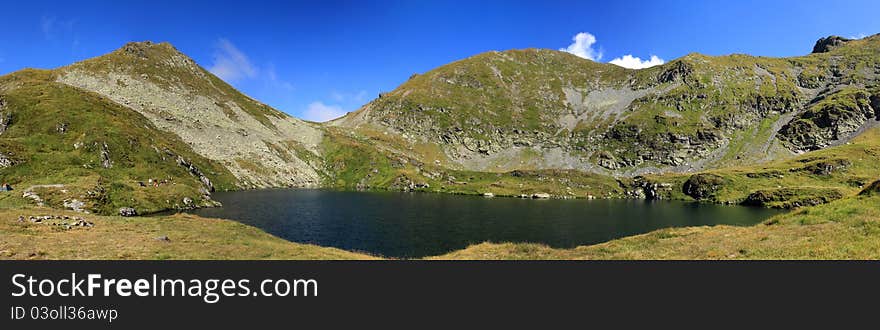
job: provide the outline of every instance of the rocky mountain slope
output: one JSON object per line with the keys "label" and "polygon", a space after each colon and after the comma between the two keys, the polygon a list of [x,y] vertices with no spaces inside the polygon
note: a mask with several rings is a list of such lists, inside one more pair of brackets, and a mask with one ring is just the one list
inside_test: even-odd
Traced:
{"label": "rocky mountain slope", "polygon": [[306,155],[317,153],[322,134],[317,126],[289,116],[246,96],[208,72],[168,43],[141,42],[128,44],[112,53],[68,66],[56,70],[56,80],[61,83],[98,94],[141,114],[160,130],[176,135],[188,143],[196,153],[221,164],[232,172],[238,180],[237,185],[244,188],[291,186],[298,187],[320,185],[320,177]]}
{"label": "rocky mountain slope", "polygon": [[797,154],[843,143],[880,121],[880,34],[857,41],[832,36],[818,41],[812,54],[790,58],[773,58],[738,55],[714,57],[692,54],[657,67],[635,70],[585,60],[564,52],[536,49],[484,53],[413,76],[405,83],[331,125],[375,131],[437,146],[448,167],[467,170],[501,172],[522,169],[572,169],[617,176],[629,176],[654,172],[686,172],[789,158]]}

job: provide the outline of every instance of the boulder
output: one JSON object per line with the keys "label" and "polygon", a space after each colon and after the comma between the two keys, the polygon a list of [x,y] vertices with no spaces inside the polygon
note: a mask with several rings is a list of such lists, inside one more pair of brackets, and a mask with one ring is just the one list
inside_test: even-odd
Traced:
{"label": "boulder", "polygon": [[532,196],[533,199],[547,199],[551,197],[551,195],[547,193],[536,193],[532,194]]}
{"label": "boulder", "polygon": [[487,198],[495,197],[495,195],[493,193],[489,192],[485,192],[481,195],[484,197],[489,197]]}
{"label": "boulder", "polygon": [[137,215],[137,213],[135,209],[130,207],[124,207],[119,209],[119,214],[124,217],[135,216]]}

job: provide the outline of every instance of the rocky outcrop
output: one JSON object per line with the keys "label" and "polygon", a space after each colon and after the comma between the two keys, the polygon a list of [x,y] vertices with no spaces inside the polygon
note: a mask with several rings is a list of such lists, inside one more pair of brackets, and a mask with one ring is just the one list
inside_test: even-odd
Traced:
{"label": "rocky outcrop", "polygon": [[[199,180],[204,186],[207,192],[214,192],[215,189],[212,183],[208,177],[204,175],[202,171],[197,167],[191,163],[181,156],[177,155],[176,160],[177,164],[185,168],[192,175],[198,178]],[[166,152],[173,156],[175,156],[167,149]]]}
{"label": "rocky outcrop", "polygon": [[853,164],[849,160],[843,159],[829,159],[827,160],[822,160],[806,165],[803,167],[790,169],[791,172],[807,172],[812,174],[825,176],[845,171]]}
{"label": "rocky outcrop", "polygon": [[[81,217],[75,216],[73,217],[65,215],[45,215],[41,216],[28,216],[27,221],[31,223],[38,224],[57,226],[65,230],[69,230],[76,227],[87,228],[93,227],[94,223]],[[18,222],[25,222],[25,216],[21,215],[18,218]]]}
{"label": "rocky outcrop", "polygon": [[666,70],[662,71],[657,78],[658,82],[663,83],[667,83],[677,81],[688,81],[690,76],[694,70],[692,65],[682,60],[677,61],[673,62],[668,66]]}
{"label": "rocky outcrop", "polygon": [[702,200],[713,199],[716,193],[726,182],[725,178],[715,174],[707,173],[699,173],[691,176],[684,184],[682,189],[685,194],[697,200]]}
{"label": "rocky outcrop", "polygon": [[6,168],[14,165],[15,163],[16,162],[9,158],[1,152],[0,153],[0,168]]}
{"label": "rocky outcrop", "polygon": [[828,52],[852,40],[838,36],[830,36],[821,38],[816,42],[813,48],[812,53],[823,53]]}
{"label": "rocky outcrop", "polygon": [[[656,182],[649,180],[642,176],[635,176],[633,179],[627,190],[626,194],[631,197],[640,199],[653,200],[658,200],[669,199],[673,189],[672,184],[660,182]],[[622,182],[620,186],[625,186]]]}
{"label": "rocky outcrop", "polygon": [[850,138],[863,127],[876,119],[878,115],[877,111],[872,106],[872,96],[863,89],[844,89],[814,103],[809,109],[793,119],[779,130],[778,138],[793,151],[800,152],[816,150],[827,147],[836,142]]}
{"label": "rocky outcrop", "polygon": [[65,208],[78,212],[85,213],[89,213],[84,207],[86,206],[84,202],[74,198],[70,199],[65,199],[62,204]]}
{"label": "rocky outcrop", "polygon": [[12,114],[6,110],[6,101],[4,97],[0,94],[0,134],[4,133],[12,122]]}
{"label": "rocky outcrop", "polygon": [[110,151],[108,146],[106,142],[103,142],[100,149],[101,165],[105,168],[112,168],[113,164],[110,158]]}
{"label": "rocky outcrop", "polygon": [[780,208],[788,209],[806,206],[813,206],[827,203],[844,197],[844,195],[839,190],[831,188],[780,188],[776,189],[759,190],[750,194],[741,204],[749,206]]}

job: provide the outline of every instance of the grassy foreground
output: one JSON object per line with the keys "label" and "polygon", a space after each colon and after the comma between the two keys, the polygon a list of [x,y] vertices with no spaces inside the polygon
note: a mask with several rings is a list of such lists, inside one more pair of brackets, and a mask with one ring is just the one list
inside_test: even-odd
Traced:
{"label": "grassy foreground", "polygon": [[[273,236],[253,227],[229,220],[203,218],[190,215],[178,215],[159,217],[141,217],[127,218],[112,216],[93,216],[44,208],[0,210],[0,259],[225,259],[374,259],[370,256],[326,247],[290,242]],[[93,227],[75,227],[68,229],[43,223],[31,223],[26,219],[30,216],[39,216],[56,215],[80,216],[93,223]],[[25,222],[17,222],[20,215],[25,217]],[[62,221],[49,219],[49,223]]]}
{"label": "grassy foreground", "polygon": [[[771,218],[761,224],[747,227],[728,226],[672,228],[615,240],[600,244],[569,249],[554,249],[543,245],[524,243],[483,243],[429,259],[767,259],[880,259],[880,196],[876,193],[867,193],[812,207],[806,207]],[[372,256],[325,247],[289,242],[263,232],[256,228],[228,220],[203,218],[190,215],[129,218],[85,215],[86,220],[94,222],[94,227],[76,227],[66,230],[58,226],[18,221],[18,216],[61,215],[77,216],[82,214],[42,208],[13,209],[0,210],[0,259],[378,259]],[[167,235],[168,240],[157,239]]]}

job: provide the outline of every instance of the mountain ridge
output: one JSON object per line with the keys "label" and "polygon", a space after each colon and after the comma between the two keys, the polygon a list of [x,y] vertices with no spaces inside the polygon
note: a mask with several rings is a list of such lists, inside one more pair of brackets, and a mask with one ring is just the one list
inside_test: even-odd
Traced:
{"label": "mountain ridge", "polygon": [[[737,185],[740,179],[726,169],[758,164],[783,167],[850,168],[844,176],[803,177],[805,182],[849,191],[847,180],[864,184],[868,171],[859,155],[872,149],[844,148],[854,159],[809,158],[810,152],[845,146],[854,138],[872,130],[880,119],[880,37],[842,42],[824,52],[789,58],[756,57],[738,54],[715,56],[692,53],[658,66],[637,70],[587,60],[568,53],[543,48],[484,52],[410,77],[406,82],[343,117],[321,124],[299,120],[239,92],[168,43],[131,42],[107,54],[50,70],[24,70],[0,77],[0,166],[0,173],[11,183],[41,186],[35,194],[50,204],[66,208],[74,199],[96,212],[114,213],[116,208],[133,206],[143,212],[211,205],[210,191],[276,187],[330,187],[348,189],[382,189],[518,196],[548,193],[566,197],[688,198],[740,203],[755,189]],[[79,113],[95,116],[119,136],[96,139],[80,125],[72,125]],[[128,115],[144,130],[126,127],[116,119],[79,108],[66,114],[63,100]],[[48,149],[60,158],[52,168],[34,168],[26,164]],[[143,182],[162,177],[179,184],[180,189],[144,190]],[[65,121],[33,122],[38,111],[65,113]],[[754,187],[773,187],[762,171],[750,169]],[[803,188],[797,194],[837,194],[837,190]],[[731,183],[733,191],[716,199],[710,191]],[[76,165],[85,168],[66,178],[54,175]],[[35,135],[23,144],[16,130],[28,128]],[[719,179],[702,180],[701,172],[713,172]],[[795,177],[824,171],[799,169]],[[687,182],[711,186],[687,189]],[[58,183],[83,189],[51,188]]]}
{"label": "mountain ridge", "polygon": [[[569,67],[582,65],[584,70],[594,70],[599,72],[586,73],[588,79],[574,76],[565,81],[551,77],[550,80],[557,79],[556,85],[570,84],[573,79],[581,78],[574,87],[582,89],[581,95],[566,95],[572,93],[564,87],[545,85],[539,87],[546,89],[554,89],[548,96],[545,92],[545,98],[531,104],[545,102],[538,107],[545,110],[556,108],[561,110],[554,116],[544,116],[540,121],[546,122],[575,120],[575,124],[559,125],[542,130],[537,130],[530,133],[558,136],[554,141],[548,141],[553,145],[562,145],[571,158],[583,158],[569,162],[562,167],[596,171],[596,167],[603,167],[607,170],[598,169],[597,172],[608,174],[622,174],[618,169],[634,168],[646,163],[655,163],[647,166],[658,166],[657,170],[675,170],[692,171],[719,165],[714,164],[680,167],[698,159],[704,159],[721,146],[729,144],[750,143],[741,138],[728,136],[743,128],[757,129],[765,125],[775,126],[772,132],[754,132],[759,135],[771,135],[764,137],[765,141],[779,156],[790,156],[809,148],[816,149],[816,145],[798,145],[792,146],[793,142],[806,140],[795,136],[782,139],[773,139],[783,124],[789,124],[794,118],[787,118],[794,113],[800,114],[820,92],[833,92],[833,90],[823,91],[838,86],[860,84],[851,82],[827,82],[823,80],[840,78],[829,72],[838,68],[830,68],[824,61],[833,62],[845,50],[860,47],[877,50],[877,35],[850,42],[839,50],[821,54],[813,54],[790,58],[755,57],[735,54],[726,56],[712,57],[693,53],[659,66],[637,70],[619,68],[610,64],[598,63],[576,57],[567,53],[548,50],[515,50],[503,52],[487,52],[442,66],[420,75],[416,75],[396,89],[369,103],[360,109],[332,122],[331,125],[354,127],[359,127],[365,124],[375,126],[379,129],[399,130],[403,127],[403,134],[419,136],[426,140],[440,140],[448,153],[452,154],[453,158],[464,153],[464,157],[457,157],[464,167],[476,170],[490,170],[495,165],[504,170],[517,169],[516,159],[505,164],[480,164],[480,161],[493,161],[492,157],[485,157],[494,152],[502,152],[535,142],[534,140],[517,143],[516,138],[521,136],[520,132],[536,128],[518,123],[502,123],[498,125],[487,125],[466,121],[503,112],[518,116],[517,111],[510,110],[512,103],[499,106],[490,102],[478,102],[462,106],[459,104],[444,108],[451,103],[443,99],[465,100],[476,98],[459,91],[457,87],[463,86],[467,89],[496,88],[506,89],[507,94],[517,93],[515,89],[507,88],[504,82],[494,82],[487,78],[494,74],[500,78],[497,61],[491,63],[476,63],[481,59],[494,56],[499,57],[514,56],[518,53],[528,52],[549,57],[557,57],[564,61],[570,61]],[[610,98],[610,102],[622,105],[612,113],[619,116],[622,110],[630,110],[632,102],[641,102],[640,106],[652,107],[656,109],[641,112],[641,114],[652,113],[656,118],[636,118],[629,124],[626,117],[630,114],[624,114],[624,118],[615,118],[611,124],[621,124],[614,127],[613,125],[604,132],[590,134],[577,125],[592,125],[586,118],[565,118],[565,108],[577,115],[577,109],[572,109],[571,103],[587,97],[591,91],[603,97],[602,92],[619,94]],[[643,127],[645,123],[655,119],[664,123],[681,124],[682,129],[660,129],[646,136],[639,136],[639,132],[628,132],[636,127]],[[732,151],[732,155],[722,155],[728,150],[721,150],[717,156],[738,159],[760,160],[765,161],[775,159],[757,158],[768,153],[768,148],[747,152]],[[650,145],[656,136],[660,133],[674,135],[665,142],[653,145],[653,150],[665,150],[665,154],[653,154],[651,149],[630,147],[639,143]],[[591,141],[601,140],[619,145],[617,149],[603,150],[584,148],[576,144]],[[681,118],[695,112],[726,108],[749,108],[717,111],[713,118]],[[440,130],[432,120],[436,118],[449,117],[448,112],[463,112],[459,118],[452,118],[455,124],[440,123]],[[867,56],[871,61],[870,65],[875,68],[872,72],[863,75],[858,78],[871,80],[867,83],[871,85],[876,84],[876,57]],[[830,144],[835,141],[824,140],[845,140],[852,137],[834,134],[812,144]],[[500,131],[496,137],[487,137],[483,134],[467,134],[462,138],[458,132]],[[414,80],[433,79],[435,83],[426,87],[412,88]],[[481,92],[496,101],[508,97],[503,93],[494,93],[490,90]],[[707,147],[681,146],[682,139],[713,146]],[[520,70],[528,70],[533,63],[527,57],[513,72]],[[602,80],[605,84],[591,84],[583,80],[593,79],[599,75],[606,75]],[[769,118],[768,113],[772,114],[781,113],[781,117],[774,121],[779,123],[761,123]],[[616,159],[613,155],[622,152],[629,152],[628,159]],[[755,81],[754,90],[750,92],[744,81]],[[409,96],[419,92],[429,95],[420,99]],[[382,99],[396,96],[397,100],[390,104]],[[566,137],[558,137],[559,133],[565,130],[572,136]],[[482,64],[486,64],[492,72],[487,75],[488,69],[475,67]],[[669,88],[659,94],[650,88]],[[740,93],[741,95],[724,94],[725,89]],[[426,116],[420,114],[438,110],[439,112]],[[635,175],[642,173],[637,169],[629,172]],[[527,80],[519,80],[518,84],[528,84]],[[701,111],[683,111],[695,107]],[[632,92],[640,92],[643,94],[632,97]],[[787,130],[793,135],[798,134],[797,130]],[[582,159],[591,157],[596,159],[586,162]],[[559,167],[560,164],[551,164],[548,168]],[[431,127],[433,131],[428,132],[422,127]],[[595,124],[586,131],[598,129]],[[651,100],[643,100],[652,95],[656,96]],[[816,75],[810,70],[823,71]],[[449,85],[461,85],[451,87],[442,85],[443,82]],[[577,156],[576,148],[583,152]],[[529,76],[531,77],[542,72],[538,71]],[[420,123],[430,123],[435,125],[420,125]],[[819,130],[824,128],[811,128],[807,130]],[[674,97],[682,97],[686,100],[678,100]],[[790,150],[789,154],[785,155],[785,149]],[[848,56],[860,55],[856,54],[844,54]],[[512,158],[522,158],[514,154]],[[457,93],[453,98],[447,96]],[[744,73],[744,69],[753,71]],[[743,120],[743,116],[752,117]],[[511,155],[502,155],[511,159]],[[723,159],[723,164],[730,160]],[[482,62],[493,62],[490,59]],[[544,62],[552,64],[552,60]],[[726,127],[734,126],[733,130]],[[513,134],[514,138],[507,138]],[[563,102],[557,101],[564,98]]]}

